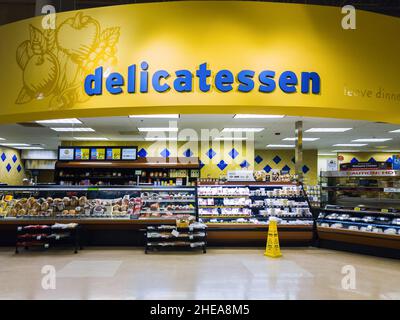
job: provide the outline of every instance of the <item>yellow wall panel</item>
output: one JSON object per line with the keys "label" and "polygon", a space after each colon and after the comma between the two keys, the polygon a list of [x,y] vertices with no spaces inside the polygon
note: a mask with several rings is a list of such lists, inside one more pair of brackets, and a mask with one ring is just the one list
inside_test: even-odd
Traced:
{"label": "yellow wall panel", "polygon": [[[262,170],[268,165],[273,169],[282,170],[283,167],[287,165],[290,169],[290,175],[295,173],[294,155],[294,150],[274,150],[255,150],[255,158],[260,157],[261,161],[260,163],[255,162],[255,170]],[[317,184],[318,177],[317,150],[303,150],[303,164],[309,169],[304,175],[304,183],[306,184],[313,185]]]}
{"label": "yellow wall panel", "polygon": [[4,183],[10,185],[21,185],[22,181],[25,177],[25,171],[23,163],[20,157],[20,152],[14,149],[6,148],[0,148],[0,183]]}

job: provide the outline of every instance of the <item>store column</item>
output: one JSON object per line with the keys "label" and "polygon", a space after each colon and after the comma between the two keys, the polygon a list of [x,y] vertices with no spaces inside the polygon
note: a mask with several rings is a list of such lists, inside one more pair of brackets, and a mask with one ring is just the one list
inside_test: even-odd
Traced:
{"label": "store column", "polygon": [[302,121],[297,121],[295,124],[295,173],[298,178],[298,182],[303,182],[303,174],[302,170],[303,162],[303,145],[302,147],[303,141],[303,125]]}

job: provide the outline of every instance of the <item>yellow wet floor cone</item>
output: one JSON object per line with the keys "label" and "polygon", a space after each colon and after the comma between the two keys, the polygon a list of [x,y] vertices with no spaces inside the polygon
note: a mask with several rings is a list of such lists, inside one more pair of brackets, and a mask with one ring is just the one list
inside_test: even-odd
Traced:
{"label": "yellow wet floor cone", "polygon": [[276,258],[277,257],[281,257],[282,255],[280,249],[278,233],[277,227],[277,223],[278,219],[275,217],[270,217],[269,220],[268,238],[267,239],[266,249],[264,255],[270,257]]}

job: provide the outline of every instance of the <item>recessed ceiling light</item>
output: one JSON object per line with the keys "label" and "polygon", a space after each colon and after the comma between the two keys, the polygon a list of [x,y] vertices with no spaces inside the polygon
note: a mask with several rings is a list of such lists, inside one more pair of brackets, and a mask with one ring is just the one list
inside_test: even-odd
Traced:
{"label": "recessed ceiling light", "polygon": [[247,137],[217,137],[213,139],[216,141],[242,141],[247,140]]}
{"label": "recessed ceiling light", "polygon": [[0,137],[0,141],[3,141],[7,139],[1,138]]}
{"label": "recessed ceiling light", "polygon": [[95,130],[91,128],[60,128],[52,127],[49,129],[59,132],[94,132]]}
{"label": "recessed ceiling light", "polygon": [[305,131],[306,132],[323,133],[330,133],[345,132],[350,130],[353,128],[311,128]]}
{"label": "recessed ceiling light", "polygon": [[[315,141],[321,139],[319,138],[308,138],[310,137],[304,138],[303,136],[302,140],[305,141]],[[291,138],[284,138],[283,141],[295,141],[298,139],[294,137],[289,137]]]}
{"label": "recessed ceiling light", "polygon": [[81,140],[85,141],[83,140],[92,141],[105,141],[110,139],[103,137],[74,137],[75,140]]}
{"label": "recessed ceiling light", "polygon": [[395,129],[397,130],[388,131],[391,133],[400,133],[400,129]]}
{"label": "recessed ceiling light", "polygon": [[270,148],[295,148],[295,145],[291,145],[277,144],[269,144],[265,147]]}
{"label": "recessed ceiling light", "polygon": [[43,147],[27,146],[28,147],[22,146],[18,146],[20,147],[15,147],[16,149],[25,150],[41,150],[45,149]]}
{"label": "recessed ceiling light", "polygon": [[357,139],[351,141],[353,142],[383,142],[388,141],[393,139],[391,138],[363,138],[361,139]]}
{"label": "recessed ceiling light", "polygon": [[176,127],[143,127],[139,127],[138,130],[140,132],[177,132],[178,130],[178,128]]}
{"label": "recessed ceiling light", "polygon": [[341,147],[359,147],[366,146],[369,144],[352,144],[348,143],[350,144],[335,144],[332,146]]}
{"label": "recessed ceiling light", "polygon": [[286,116],[284,115],[276,115],[258,114],[235,114],[233,118],[236,119],[271,119],[282,118]]}
{"label": "recessed ceiling light", "polygon": [[148,115],[129,115],[129,118],[153,118],[170,119],[176,119],[180,117],[180,115],[178,114],[150,114]]}
{"label": "recessed ceiling light", "polygon": [[69,118],[65,119],[60,119],[42,120],[36,121],[36,123],[43,124],[81,124],[83,123],[79,120],[75,118]]}
{"label": "recessed ceiling light", "polygon": [[175,137],[144,137],[145,141],[177,141],[177,138]]}
{"label": "recessed ceiling light", "polygon": [[264,128],[223,128],[222,132],[260,132],[264,130]]}
{"label": "recessed ceiling light", "polygon": [[23,143],[1,143],[2,146],[8,146],[12,147],[21,146],[29,146],[29,144]]}

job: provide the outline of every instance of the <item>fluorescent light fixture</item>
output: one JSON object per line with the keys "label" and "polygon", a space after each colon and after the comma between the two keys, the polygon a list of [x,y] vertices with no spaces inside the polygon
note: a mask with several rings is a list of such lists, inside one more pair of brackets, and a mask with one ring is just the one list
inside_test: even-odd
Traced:
{"label": "fluorescent light fixture", "polygon": [[217,137],[213,139],[216,141],[242,141],[247,140],[247,137]]}
{"label": "fluorescent light fixture", "polygon": [[264,128],[223,128],[222,132],[260,132],[264,130]]}
{"label": "fluorescent light fixture", "polygon": [[0,141],[3,141],[7,139],[1,138],[0,137]]}
{"label": "fluorescent light fixture", "polygon": [[175,137],[144,137],[145,141],[177,141],[177,138]]}
{"label": "fluorescent light fixture", "polygon": [[[312,138],[306,137],[308,138],[303,137],[302,140],[305,141],[315,141],[321,139],[319,138]],[[291,138],[284,138],[283,141],[295,141],[298,139],[294,137],[289,137]]]}
{"label": "fluorescent light fixture", "polygon": [[103,137],[74,137],[75,140],[86,141],[84,140],[91,141],[106,141],[110,139]]}
{"label": "fluorescent light fixture", "polygon": [[335,153],[344,152],[342,153],[351,152],[358,152],[361,150],[332,150],[332,152],[337,152]]}
{"label": "fluorescent light fixture", "polygon": [[388,131],[391,133],[400,133],[400,129],[395,129],[397,130]]}
{"label": "fluorescent light fixture", "polygon": [[81,124],[83,123],[79,120],[75,118],[69,118],[65,119],[60,119],[42,120],[36,121],[36,123],[43,124]]}
{"label": "fluorescent light fixture", "polygon": [[91,128],[63,128],[52,127],[49,129],[59,132],[94,132],[95,130]]}
{"label": "fluorescent light fixture", "polygon": [[359,143],[361,144],[353,143],[355,144],[348,143],[350,144],[335,144],[332,146],[339,147],[358,147],[367,146],[367,144]]}
{"label": "fluorescent light fixture", "polygon": [[138,130],[140,132],[177,132],[178,130],[178,128],[176,127],[143,127],[139,127]]}
{"label": "fluorescent light fixture", "polygon": [[332,133],[345,132],[353,129],[351,128],[311,128],[307,130],[304,132],[322,133]]}
{"label": "fluorescent light fixture", "polygon": [[151,114],[147,115],[129,115],[129,118],[153,118],[170,119],[177,119],[181,116],[178,114]]}
{"label": "fluorescent light fixture", "polygon": [[353,142],[383,142],[388,141],[393,139],[391,138],[363,138],[361,139],[357,139],[351,141]]}
{"label": "fluorescent light fixture", "polygon": [[25,150],[41,150],[45,149],[42,147],[30,146],[24,147],[26,146],[18,146],[20,147],[15,147],[16,149]]}
{"label": "fluorescent light fixture", "polygon": [[265,147],[270,148],[295,148],[295,145],[291,145],[277,144],[269,144]]}
{"label": "fluorescent light fixture", "polygon": [[233,118],[236,119],[271,119],[282,118],[286,116],[284,115],[276,115],[258,114],[235,114]]}
{"label": "fluorescent light fixture", "polygon": [[23,146],[27,147],[25,146],[30,146],[29,144],[21,143],[1,143],[2,146],[7,146],[14,147],[21,146],[21,147]]}

